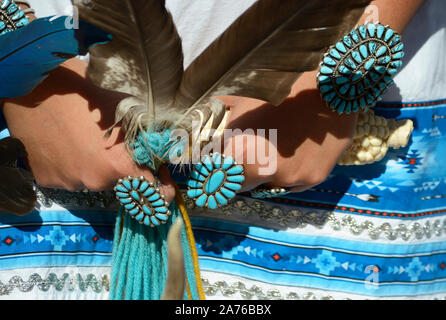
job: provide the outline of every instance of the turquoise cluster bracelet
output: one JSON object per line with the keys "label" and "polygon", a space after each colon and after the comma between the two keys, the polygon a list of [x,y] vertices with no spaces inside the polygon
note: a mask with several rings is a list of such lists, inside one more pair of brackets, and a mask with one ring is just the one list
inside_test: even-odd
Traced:
{"label": "turquoise cluster bracelet", "polygon": [[29,4],[25,1],[1,0],[0,9],[0,35],[8,32],[16,30],[29,24],[29,20],[26,16],[26,12],[32,12],[32,10],[21,10],[17,3]]}
{"label": "turquoise cluster bracelet", "polygon": [[390,28],[379,23],[368,23],[353,30],[328,50],[321,63],[318,78],[318,87],[323,98],[331,109],[339,114],[355,112],[373,107],[383,96],[393,84],[393,77],[401,66],[404,53],[400,35]]}

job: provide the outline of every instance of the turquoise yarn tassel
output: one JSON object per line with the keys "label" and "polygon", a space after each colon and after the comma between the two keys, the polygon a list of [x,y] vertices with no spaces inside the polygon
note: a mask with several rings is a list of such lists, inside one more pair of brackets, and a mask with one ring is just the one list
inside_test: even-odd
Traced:
{"label": "turquoise yarn tassel", "polygon": [[[166,281],[168,265],[167,246],[167,235],[170,228],[181,215],[180,209],[173,202],[169,208],[172,214],[168,222],[155,228],[151,228],[141,224],[134,219],[129,215],[124,213],[123,208],[119,210],[116,222],[113,249],[111,278],[110,297],[111,300],[159,300],[162,295]],[[194,272],[193,261],[187,239],[185,226],[183,226],[181,238],[185,263],[187,281],[190,287],[191,296],[189,298],[185,289],[184,297],[190,299],[199,299],[198,290],[196,286],[196,280]]]}

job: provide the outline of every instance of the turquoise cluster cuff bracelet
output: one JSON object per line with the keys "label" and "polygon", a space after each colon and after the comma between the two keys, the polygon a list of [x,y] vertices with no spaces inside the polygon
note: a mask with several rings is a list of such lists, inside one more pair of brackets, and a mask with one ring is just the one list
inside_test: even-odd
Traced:
{"label": "turquoise cluster cuff bracelet", "polygon": [[[0,0],[0,35],[8,32],[16,30],[29,24],[29,20],[26,16],[26,12],[21,9],[20,8],[17,3],[29,4],[25,1],[21,1],[5,0]],[[27,10],[27,12],[32,12],[32,10]]]}
{"label": "turquoise cluster cuff bracelet", "polygon": [[169,209],[169,203],[164,200],[164,195],[161,195],[160,190],[160,183],[147,181],[143,176],[139,177],[134,177],[130,176],[119,180],[114,189],[116,197],[125,210],[125,212],[142,224],[152,227],[157,227],[167,222],[171,213]]}
{"label": "turquoise cluster cuff bracelet", "polygon": [[323,98],[331,109],[336,112],[348,114],[373,107],[383,96],[394,83],[392,79],[402,65],[402,60],[404,53],[400,35],[390,28],[379,23],[368,23],[357,28],[352,31],[328,50],[321,63],[319,73],[317,77],[319,89]]}

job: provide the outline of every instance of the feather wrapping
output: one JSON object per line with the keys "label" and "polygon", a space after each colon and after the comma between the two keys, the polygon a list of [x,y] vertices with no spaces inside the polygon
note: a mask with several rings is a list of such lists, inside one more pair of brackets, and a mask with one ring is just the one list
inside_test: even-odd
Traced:
{"label": "feather wrapping", "polygon": [[105,42],[109,40],[108,35],[103,31],[87,23],[81,22],[78,30],[72,29],[67,29],[65,24],[67,17],[61,17],[54,19],[48,17],[35,20],[27,26],[12,32],[6,33],[0,36],[0,98],[13,98],[22,96],[31,92],[40,82],[44,80],[49,72],[54,69],[62,63],[72,57],[85,54],[90,46],[99,42]]}
{"label": "feather wrapping", "polygon": [[241,16],[212,44],[195,60],[185,72],[180,89],[176,98],[176,103],[186,108],[193,107],[205,103],[213,96],[232,95],[256,98],[278,105],[288,96],[292,85],[302,72],[316,69],[326,49],[349,31],[357,22],[370,0],[280,0],[259,0]]}
{"label": "feather wrapping", "polygon": [[[128,99],[118,107],[116,122],[127,118],[127,135],[135,137],[142,123],[149,124],[166,121],[172,121],[176,114],[167,110],[171,106],[182,77],[183,69],[183,56],[181,42],[170,14],[166,9],[164,0],[92,0],[87,2],[80,0],[73,0],[73,4],[78,7],[80,18],[97,26],[112,34],[114,39],[108,44],[96,46],[90,50],[90,60],[88,74],[94,83],[103,88],[128,94],[137,99]],[[133,120],[138,117],[138,121]]]}

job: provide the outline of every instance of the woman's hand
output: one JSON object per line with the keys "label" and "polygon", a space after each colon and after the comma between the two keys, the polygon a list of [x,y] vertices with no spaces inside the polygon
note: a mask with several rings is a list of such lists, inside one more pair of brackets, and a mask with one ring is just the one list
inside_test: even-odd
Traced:
{"label": "woman's hand", "polygon": [[[289,97],[279,106],[273,106],[261,101],[253,99],[236,97],[220,97],[231,109],[230,117],[226,129],[242,129],[244,139],[243,147],[240,142],[240,135],[236,138],[231,138],[232,144],[226,140],[225,154],[234,154],[237,159],[243,159],[246,179],[244,184],[243,191],[250,190],[264,183],[272,187],[291,187],[294,192],[303,191],[323,182],[332,170],[338,159],[351,143],[356,125],[357,115],[339,115],[326,106],[316,87],[316,73],[312,72],[303,75],[295,84]],[[277,144],[269,138],[268,130],[277,129]],[[266,136],[249,133],[246,129],[253,129],[254,133],[259,129],[266,129]],[[248,161],[253,155],[257,155],[255,164]],[[269,151],[263,159],[263,146]],[[268,166],[272,170],[265,170]]]}
{"label": "woman's hand", "polygon": [[[86,62],[76,59],[71,59],[53,71],[48,78],[29,95],[23,98],[8,100],[3,109],[11,135],[23,141],[28,153],[27,163],[37,182],[42,186],[62,188],[73,191],[87,188],[94,191],[110,189],[115,185],[118,179],[127,176],[145,176],[147,180],[154,181],[154,177],[150,170],[139,166],[134,162],[125,146],[122,132],[119,127],[114,128],[109,138],[104,137],[106,130],[113,125],[116,105],[124,97],[120,94],[111,92],[96,87],[86,79]],[[166,201],[171,202],[175,194],[174,187],[167,168],[162,167],[158,173],[163,185],[161,192],[166,196]]]}

